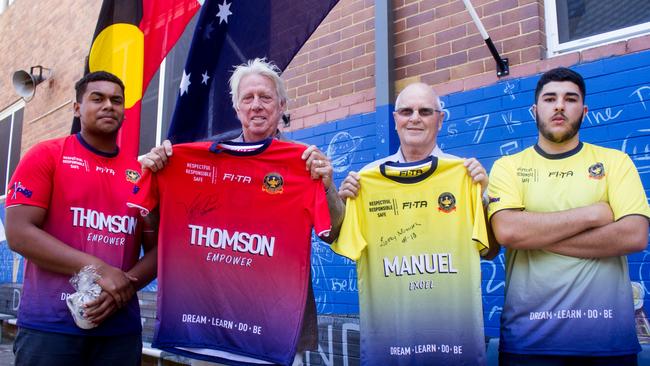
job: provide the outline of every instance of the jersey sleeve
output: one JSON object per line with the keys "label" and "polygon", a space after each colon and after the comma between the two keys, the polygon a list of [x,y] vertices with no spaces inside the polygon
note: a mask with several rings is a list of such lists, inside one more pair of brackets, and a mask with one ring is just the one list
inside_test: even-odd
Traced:
{"label": "jersey sleeve", "polygon": [[607,187],[610,206],[613,212],[615,221],[625,216],[638,214],[650,218],[650,210],[647,199],[640,177],[636,168],[630,158],[626,155],[621,153],[621,158],[611,165],[611,173],[607,175]]}
{"label": "jersey sleeve", "polygon": [[472,183],[472,193],[473,198],[472,202],[474,210],[474,218],[472,238],[476,245],[478,251],[482,254],[489,248],[488,238],[485,217],[482,200],[482,196],[480,187],[480,183]]}
{"label": "jersey sleeve", "polygon": [[519,209],[524,208],[524,205],[521,190],[521,186],[518,182],[518,178],[516,175],[516,171],[506,159],[502,158],[495,162],[491,170],[489,179],[488,194],[489,201],[488,210],[488,218],[491,218],[493,214],[501,210],[508,209]]}
{"label": "jersey sleeve", "polygon": [[317,235],[322,238],[329,236],[331,229],[331,222],[329,212],[329,207],[327,202],[325,189],[321,179],[314,183],[315,195],[314,193],[313,211],[314,229]]}
{"label": "jersey sleeve", "polygon": [[346,205],[345,216],[341,228],[339,236],[331,247],[334,252],[338,254],[349,258],[356,261],[360,258],[361,254],[368,244],[360,230],[361,227],[364,227],[360,215],[363,212],[361,194],[355,199],[348,199]]}
{"label": "jersey sleeve", "polygon": [[55,145],[50,145],[42,143],[35,146],[20,160],[7,188],[6,203],[6,207],[17,205],[27,205],[40,207],[46,209],[49,207],[53,184],[54,175],[56,168],[57,159],[60,154],[60,150],[54,148]]}
{"label": "jersey sleeve", "polygon": [[157,174],[153,173],[147,168],[134,186],[133,190],[133,194],[127,203],[127,207],[135,207],[141,209],[141,216],[147,216],[149,212],[158,206],[159,201],[158,178]]}

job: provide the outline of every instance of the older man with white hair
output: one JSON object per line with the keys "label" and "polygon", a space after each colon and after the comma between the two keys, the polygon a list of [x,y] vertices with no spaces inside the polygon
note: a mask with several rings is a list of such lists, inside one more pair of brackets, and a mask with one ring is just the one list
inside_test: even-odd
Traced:
{"label": "older man with white hair", "polygon": [[[256,58],[236,67],[229,81],[233,106],[242,125],[242,134],[232,141],[239,142],[259,142],[270,138],[286,140],[279,128],[279,124],[287,108],[287,94],[284,83],[279,75],[280,71],[274,64],[263,59]],[[344,206],[338,195],[332,179],[333,169],[331,162],[316,146],[312,145],[307,147],[301,157],[305,162],[305,168],[310,172],[312,179],[321,179],[325,187],[332,228],[330,236],[324,240],[331,241],[338,235],[344,214]],[[317,349],[318,343],[316,308],[310,276],[309,287],[300,340],[299,339],[294,365],[301,365],[304,351]],[[154,148],[139,160],[144,167],[156,171],[164,168],[172,154],[172,144],[166,140],[163,144]],[[195,360],[193,364],[210,364]]]}

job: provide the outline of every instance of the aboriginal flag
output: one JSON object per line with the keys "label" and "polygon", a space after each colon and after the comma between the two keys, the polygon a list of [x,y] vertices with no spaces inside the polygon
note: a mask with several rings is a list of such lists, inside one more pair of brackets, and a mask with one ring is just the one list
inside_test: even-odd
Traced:
{"label": "aboriginal flag", "polygon": [[[141,101],[142,95],[163,59],[174,45],[194,15],[200,8],[199,0],[103,0],[86,67],[86,72],[107,71],[119,77],[125,83],[125,120],[120,132],[118,143],[122,151],[133,157],[137,155],[139,142]],[[79,121],[75,120],[72,129],[72,134],[80,130]]]}
{"label": "aboriginal flag", "polygon": [[194,34],[188,58],[182,75],[177,102],[168,136],[175,143],[186,142],[207,139],[225,139],[236,137],[241,128],[232,105],[229,93],[228,81],[234,67],[256,57],[265,57],[284,70],[296,54],[333,7],[337,4],[338,0],[269,0],[247,1],[225,0],[206,0],[202,8]]}

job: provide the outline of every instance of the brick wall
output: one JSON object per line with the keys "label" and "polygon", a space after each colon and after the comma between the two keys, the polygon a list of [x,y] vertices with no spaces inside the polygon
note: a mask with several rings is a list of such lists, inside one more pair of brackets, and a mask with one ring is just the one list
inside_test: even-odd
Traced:
{"label": "brick wall", "polygon": [[352,115],[374,111],[374,1],[364,0],[341,0],[328,15],[292,61],[282,76],[287,82],[290,101],[288,106],[292,117],[291,130],[309,127],[328,121],[338,120]]}
{"label": "brick wall", "polygon": [[100,1],[44,0],[39,2],[25,1],[15,1],[0,17],[0,76],[0,111],[19,99],[13,88],[11,78],[14,71],[19,70],[29,71],[30,66],[40,65],[54,70],[54,77],[37,86],[34,99],[26,104],[21,148],[23,153],[35,143],[45,139],[62,136],[69,132],[72,115],[72,106],[70,102],[74,97],[74,82],[83,75],[84,61],[87,54],[99,11]]}

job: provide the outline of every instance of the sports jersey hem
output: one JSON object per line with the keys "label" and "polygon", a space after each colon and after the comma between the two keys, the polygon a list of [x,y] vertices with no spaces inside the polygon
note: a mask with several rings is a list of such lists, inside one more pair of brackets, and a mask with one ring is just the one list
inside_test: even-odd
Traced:
{"label": "sports jersey hem", "polygon": [[594,356],[619,356],[637,354],[642,350],[640,346],[636,348],[627,350],[611,351],[588,351],[583,349],[567,350],[557,351],[559,350],[512,350],[499,347],[499,352],[527,355],[545,355],[568,356],[581,356],[585,357]]}
{"label": "sports jersey hem", "polygon": [[95,334],[88,334],[93,330],[87,331],[83,330],[80,328],[75,329],[71,328],[62,329],[53,327],[49,327],[42,324],[33,324],[22,322],[19,317],[17,324],[18,328],[24,328],[43,332],[79,336],[97,337],[114,336],[120,336],[138,334],[142,333],[142,328],[138,327],[137,329],[128,330],[124,331],[102,332],[98,332]]}
{"label": "sports jersey hem", "polygon": [[[231,350],[226,347],[221,347],[221,349],[214,348],[214,345],[203,345],[191,344],[187,345],[182,342],[178,343],[162,342],[156,342],[155,339],[151,346],[171,353],[212,362],[216,362],[234,366],[243,365],[251,365],[251,363],[234,360],[222,357],[214,356],[190,351],[187,349],[202,349],[200,348],[212,349],[250,358],[275,364],[287,364],[282,361],[289,361],[289,359],[285,360],[273,359],[260,355],[251,355],[239,352],[237,352],[242,350]],[[294,356],[291,354],[291,361]],[[261,363],[257,365],[265,365]]]}
{"label": "sports jersey hem", "polygon": [[615,220],[616,221],[618,221],[626,217],[631,216],[640,216],[646,218],[649,222],[649,226],[650,224],[650,216],[646,215],[647,214],[637,213],[631,213],[624,215]]}
{"label": "sports jersey hem", "polygon": [[43,204],[39,202],[25,202],[17,201],[19,202],[14,202],[9,205],[5,206],[5,209],[13,207],[22,205],[31,206],[42,208],[47,210],[49,206],[47,204]]}
{"label": "sports jersey hem", "polygon": [[520,210],[520,211],[524,209],[524,207],[519,207],[513,206],[515,207],[507,207],[501,208],[493,212],[488,214],[488,221],[492,222],[491,221],[492,216],[498,212],[506,210]]}

